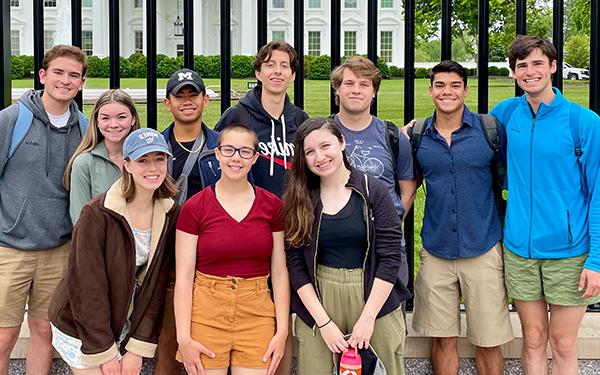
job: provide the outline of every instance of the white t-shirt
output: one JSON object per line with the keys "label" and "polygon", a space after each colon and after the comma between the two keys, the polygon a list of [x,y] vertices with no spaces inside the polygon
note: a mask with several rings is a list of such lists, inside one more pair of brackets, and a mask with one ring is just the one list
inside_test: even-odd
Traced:
{"label": "white t-shirt", "polygon": [[70,111],[68,111],[61,115],[53,115],[47,112],[47,114],[51,124],[58,128],[61,128],[67,125],[70,115]]}

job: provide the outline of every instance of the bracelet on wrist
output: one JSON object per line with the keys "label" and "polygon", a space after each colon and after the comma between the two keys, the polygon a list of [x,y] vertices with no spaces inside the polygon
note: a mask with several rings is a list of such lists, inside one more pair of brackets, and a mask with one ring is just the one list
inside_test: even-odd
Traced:
{"label": "bracelet on wrist", "polygon": [[331,317],[328,321],[321,325],[317,325],[317,328],[321,329],[322,328],[329,324],[332,321]]}

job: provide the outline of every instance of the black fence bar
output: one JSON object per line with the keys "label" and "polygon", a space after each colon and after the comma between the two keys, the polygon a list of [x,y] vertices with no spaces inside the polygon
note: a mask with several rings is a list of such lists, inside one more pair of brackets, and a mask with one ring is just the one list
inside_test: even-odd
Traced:
{"label": "black fence bar", "polygon": [[[368,0],[367,3],[367,55],[370,60],[377,66],[378,37],[377,33],[378,15],[378,0]],[[372,102],[370,111],[372,115],[377,115],[377,97]]]}
{"label": "black fence bar", "polygon": [[294,84],[294,104],[300,108],[304,108],[304,0],[294,0],[294,46],[296,50],[298,58],[298,64]]}
{"label": "black fence bar", "polygon": [[562,77],[563,73],[564,29],[564,0],[553,0],[553,34],[552,39],[557,52],[557,69],[553,77],[553,86],[562,91],[563,89],[563,79]]}
{"label": "black fence bar", "polygon": [[34,8],[33,11],[34,28],[33,32],[34,52],[34,88],[37,90],[41,90],[43,86],[40,81],[38,73],[42,66],[42,62],[44,54],[44,7],[43,0],[34,0],[33,3]]}
{"label": "black fence bar", "polygon": [[267,32],[268,13],[267,12],[267,0],[257,0],[257,52],[262,46],[266,44],[268,39]]}
{"label": "black fence bar", "polygon": [[[526,22],[527,16],[526,18],[527,6],[527,0],[516,0],[516,35],[526,35]],[[515,81],[515,96],[519,96],[523,95],[523,90],[518,86]]]}
{"label": "black fence bar", "polygon": [[[415,98],[414,100],[415,88],[415,74],[414,70],[415,58],[415,37],[414,33],[415,27],[415,0],[404,0],[404,9],[405,23],[404,27],[405,37],[405,56],[404,65],[405,69],[404,82],[404,124],[409,122],[414,118]],[[404,231],[406,246],[407,261],[409,268],[409,275],[407,287],[413,294],[414,290],[414,209],[412,206],[404,221]],[[407,300],[407,310],[412,310],[413,306],[413,299]]]}
{"label": "black fence bar", "polygon": [[[82,15],[81,10],[82,4],[81,0],[71,0],[71,43],[75,46],[82,47]],[[83,110],[83,101],[82,92],[80,91],[76,96],[74,100],[80,109]]]}
{"label": "black fence bar", "polygon": [[451,30],[452,22],[452,0],[442,0],[441,19],[441,60],[448,60],[452,58],[452,28]]}
{"label": "black fence bar", "polygon": [[[183,30],[184,36],[184,67],[190,69],[194,69],[194,21],[193,12],[194,0],[183,0],[183,7],[184,13],[183,18],[184,26]],[[201,2],[198,6],[202,6]],[[202,22],[202,20],[198,20],[198,22]],[[200,31],[199,30],[199,34],[202,35]]]}
{"label": "black fence bar", "polygon": [[230,0],[220,0],[220,15],[221,19],[220,30],[220,42],[221,46],[220,50],[221,54],[221,71],[220,86],[221,90],[220,94],[221,100],[221,113],[222,113],[229,108],[231,101],[231,82],[230,78],[231,56],[231,34],[230,30],[231,18],[231,5]]}
{"label": "black fence bar", "polygon": [[146,84],[147,88],[147,127],[157,129],[157,55],[157,9],[156,0],[146,0],[146,37],[147,75],[147,80]]}
{"label": "black fence bar", "polygon": [[478,15],[478,65],[477,69],[478,79],[478,113],[487,113],[489,105],[489,70],[488,66],[489,56],[489,0],[479,0]]}
{"label": "black fence bar", "polygon": [[600,114],[600,25],[599,27],[600,19],[600,5],[598,1],[591,1],[590,28],[590,90],[589,105],[590,109]]}
{"label": "black fence bar", "polygon": [[0,73],[0,110],[10,105],[12,100],[11,93],[11,55],[10,24],[11,26],[10,17],[10,8],[9,1],[0,1],[0,61],[2,61]]}
{"label": "black fence bar", "polygon": [[109,0],[109,56],[110,76],[109,80],[111,89],[120,87],[120,48],[119,44],[120,42],[119,7],[119,0]]}
{"label": "black fence bar", "polygon": [[[331,70],[340,65],[341,63],[341,50],[340,46],[341,36],[341,0],[331,0],[331,22],[330,26],[331,30],[330,51],[331,55]],[[330,87],[330,114],[339,113],[339,107],[336,103],[335,97],[335,93],[332,87]]]}

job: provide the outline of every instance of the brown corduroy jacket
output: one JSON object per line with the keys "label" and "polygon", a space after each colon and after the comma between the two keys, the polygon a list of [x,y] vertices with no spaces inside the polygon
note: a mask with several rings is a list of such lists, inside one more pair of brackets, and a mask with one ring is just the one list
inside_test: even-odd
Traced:
{"label": "brown corduroy jacket", "polygon": [[[49,308],[49,320],[63,333],[82,340],[82,362],[89,366],[98,366],[114,358],[119,350],[123,355],[126,351],[145,357],[153,357],[161,327],[165,292],[174,259],[175,231],[180,207],[171,199],[157,199],[154,203],[150,255],[142,275],[136,276],[136,257],[135,242],[131,228],[124,216],[126,203],[120,192],[120,179],[108,191],[89,202],[83,209],[74,231],[66,276],[57,288]],[[131,323],[129,332],[118,349],[117,342],[128,317]]]}

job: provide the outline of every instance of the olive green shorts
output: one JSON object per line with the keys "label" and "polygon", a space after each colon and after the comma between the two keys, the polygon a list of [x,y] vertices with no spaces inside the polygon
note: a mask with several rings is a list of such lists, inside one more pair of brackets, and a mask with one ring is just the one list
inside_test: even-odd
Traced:
{"label": "olive green shorts", "polygon": [[588,252],[576,257],[557,259],[533,259],[523,258],[506,249],[504,253],[505,279],[509,296],[516,300],[529,301],[545,300],[549,304],[564,306],[583,306],[600,302],[600,296],[584,299],[580,297],[585,291],[578,291],[580,275],[583,269],[583,265],[588,256]]}

